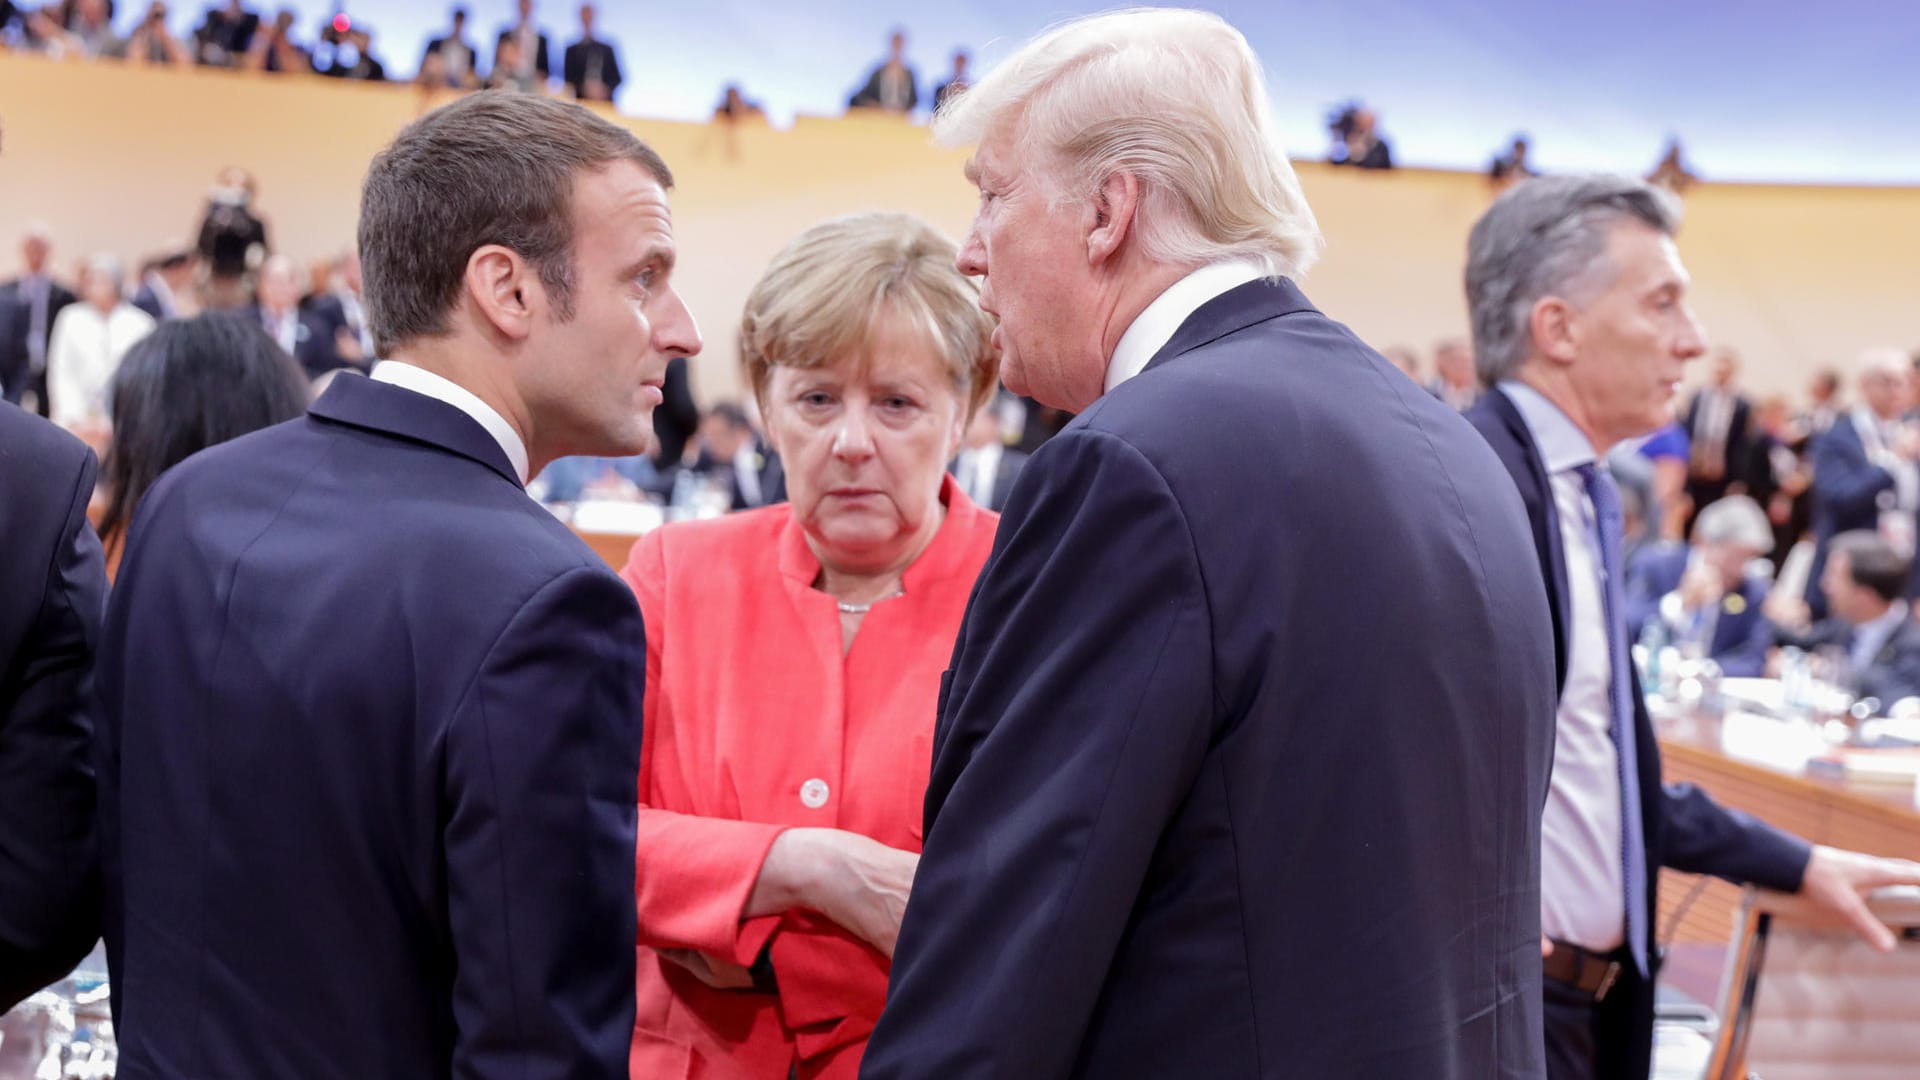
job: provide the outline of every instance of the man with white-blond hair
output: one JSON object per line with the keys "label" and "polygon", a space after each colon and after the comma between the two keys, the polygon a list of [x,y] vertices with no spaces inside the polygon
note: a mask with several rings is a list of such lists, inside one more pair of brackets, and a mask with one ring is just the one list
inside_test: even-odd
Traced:
{"label": "man with white-blond hair", "polygon": [[1521,505],[1494,457],[1459,417],[1307,301],[1292,281],[1314,260],[1320,234],[1272,129],[1260,63],[1234,28],[1209,13],[1149,9],[1085,18],[1038,37],[940,113],[935,139],[978,146],[967,170],[982,198],[959,265],[982,278],[1010,390],[1080,415],[1034,455],[1012,488],[994,552],[974,591],[941,700],[925,814],[925,846],[892,968],[889,1000],[864,1062],[865,1077],[1532,1077],[1540,1075],[1538,842],[1552,717],[1552,633]]}

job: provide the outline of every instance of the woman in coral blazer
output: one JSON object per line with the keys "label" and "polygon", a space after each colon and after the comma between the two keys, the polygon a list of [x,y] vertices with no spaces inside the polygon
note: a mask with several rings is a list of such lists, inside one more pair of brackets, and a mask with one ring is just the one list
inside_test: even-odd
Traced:
{"label": "woman in coral blazer", "polygon": [[971,414],[994,390],[996,358],[974,286],[954,268],[954,245],[908,214],[867,214],[829,222],[807,231],[777,256],[747,302],[740,340],[771,443],[784,460],[791,504],[660,529],[637,542],[624,575],[636,591],[647,628],[647,669],[637,851],[638,1001],[630,1067],[633,1080],[852,1080],[884,999],[890,958],[921,845],[921,817],[938,691],[973,583],[990,550],[997,517],[973,504],[945,473]]}

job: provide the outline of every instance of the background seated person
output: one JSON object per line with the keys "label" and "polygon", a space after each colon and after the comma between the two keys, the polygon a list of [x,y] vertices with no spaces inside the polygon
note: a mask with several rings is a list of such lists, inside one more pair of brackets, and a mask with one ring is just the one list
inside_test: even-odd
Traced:
{"label": "background seated person", "polygon": [[767,445],[744,408],[734,402],[722,402],[710,409],[700,421],[698,454],[694,462],[686,467],[719,483],[728,493],[730,511],[750,509],[782,501],[785,497],[784,468],[779,456]]}
{"label": "background seated person", "polygon": [[975,284],[956,269],[957,247],[911,215],[888,213],[843,218],[810,228],[778,255],[747,300],[739,341],[770,441],[786,464],[790,503],[659,528],[636,543],[625,573],[646,621],[646,685],[639,791],[636,891],[639,949],[632,1077],[724,1076],[733,1080],[853,1080],[884,1001],[893,948],[918,860],[938,693],[970,592],[992,545],[997,516],[976,506],[944,473],[972,413],[994,392],[997,358]]}
{"label": "background seated person", "polygon": [[1731,677],[1762,676],[1775,631],[1762,612],[1771,583],[1764,559],[1774,546],[1770,522],[1755,500],[1740,494],[1713,502],[1697,517],[1691,548],[1677,545],[1646,550],[1629,568],[1627,605],[1630,631],[1638,636],[1653,620],[1660,620],[1673,642],[1695,643]]}
{"label": "background seated person", "polygon": [[541,501],[548,503],[573,503],[585,500],[648,501],[649,494],[658,494],[663,486],[662,478],[649,457],[641,455],[627,458],[576,456],[557,459],[540,473],[536,485],[541,491]]}
{"label": "background seated person", "polygon": [[[1886,539],[1871,531],[1861,530],[1841,534],[1833,539],[1821,580],[1831,617],[1803,632],[1783,625],[1776,630],[1777,644],[1810,649],[1833,645],[1845,648],[1856,696],[1878,698],[1884,709],[1900,699],[1920,694],[1920,626],[1912,618],[1904,595],[1911,561],[1899,554]],[[1797,612],[1804,623],[1804,603]]]}

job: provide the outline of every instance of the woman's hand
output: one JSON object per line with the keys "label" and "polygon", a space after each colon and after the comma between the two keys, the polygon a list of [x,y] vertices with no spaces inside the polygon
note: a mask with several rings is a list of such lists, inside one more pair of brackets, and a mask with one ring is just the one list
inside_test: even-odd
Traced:
{"label": "woman's hand", "polygon": [[783,832],[770,849],[744,913],[749,918],[802,908],[820,913],[891,958],[919,859],[917,854],[889,847],[863,835],[839,829],[801,828]]}

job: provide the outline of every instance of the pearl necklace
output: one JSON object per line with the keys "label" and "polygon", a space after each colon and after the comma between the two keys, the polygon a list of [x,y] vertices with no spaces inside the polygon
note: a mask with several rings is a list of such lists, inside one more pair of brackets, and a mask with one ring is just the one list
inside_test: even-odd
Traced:
{"label": "pearl necklace", "polygon": [[875,604],[896,598],[905,594],[902,590],[889,595],[864,604],[855,604],[842,601],[836,601],[838,609],[842,614],[859,615],[868,613]]}

